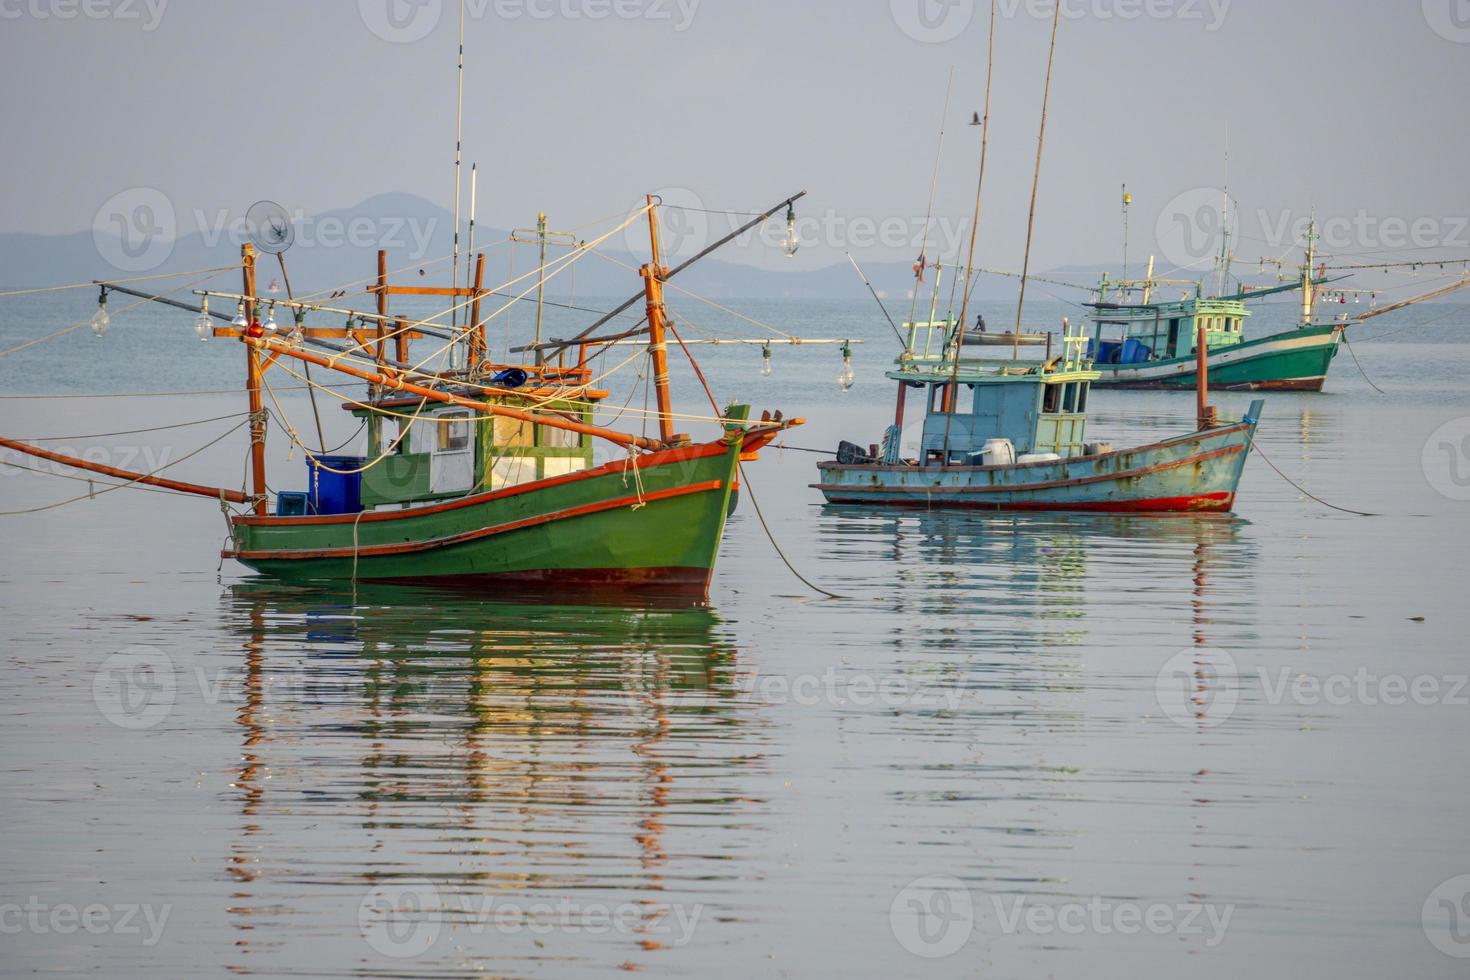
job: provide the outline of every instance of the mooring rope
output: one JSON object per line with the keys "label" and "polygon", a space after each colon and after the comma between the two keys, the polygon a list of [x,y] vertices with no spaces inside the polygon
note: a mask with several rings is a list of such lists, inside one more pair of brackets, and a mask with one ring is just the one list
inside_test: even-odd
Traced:
{"label": "mooring rope", "polygon": [[1293,487],[1307,497],[1331,509],[1357,516],[1366,517],[1383,516],[1378,514],[1359,511],[1335,505],[1316,496],[1294,481],[1275,465],[1271,460],[1260,448],[1253,437],[1249,437],[1251,448],[1284,480]]}

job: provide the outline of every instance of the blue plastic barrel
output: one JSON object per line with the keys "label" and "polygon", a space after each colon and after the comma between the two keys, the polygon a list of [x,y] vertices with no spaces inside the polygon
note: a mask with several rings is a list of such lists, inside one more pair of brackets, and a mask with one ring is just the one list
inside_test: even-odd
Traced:
{"label": "blue plastic barrel", "polygon": [[[365,464],[364,457],[332,455],[307,455],[309,497],[312,513],[322,515],[359,513],[362,509],[360,497],[361,473],[356,472],[348,473],[332,471],[358,470]],[[329,469],[318,468],[316,462]]]}
{"label": "blue plastic barrel", "polygon": [[1118,363],[1127,364],[1141,363],[1148,360],[1151,351],[1149,347],[1136,339],[1130,338],[1123,343]]}

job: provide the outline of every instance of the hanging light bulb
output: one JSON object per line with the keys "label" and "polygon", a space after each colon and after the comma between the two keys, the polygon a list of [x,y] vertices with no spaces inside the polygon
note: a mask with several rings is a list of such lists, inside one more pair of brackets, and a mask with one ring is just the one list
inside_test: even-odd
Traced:
{"label": "hanging light bulb", "polygon": [[786,216],[787,227],[786,236],[783,244],[787,257],[794,257],[800,246],[795,227],[795,213],[793,205],[788,204]]}
{"label": "hanging light bulb", "polygon": [[841,390],[846,391],[852,387],[855,381],[855,376],[852,366],[852,357],[849,343],[845,341],[842,347],[843,368],[836,380]]}
{"label": "hanging light bulb", "polygon": [[208,296],[203,299],[200,312],[193,323],[195,332],[201,342],[209,340],[213,332],[213,325],[208,306]]}
{"label": "hanging light bulb", "polygon": [[263,325],[263,330],[269,334],[273,334],[277,332],[279,328],[275,316],[276,303],[272,302],[269,307],[266,320]]}
{"label": "hanging light bulb", "polygon": [[91,319],[90,326],[96,336],[100,338],[105,334],[110,325],[110,316],[107,311],[107,298],[106,289],[104,288],[99,291],[98,307],[97,311]]}
{"label": "hanging light bulb", "polygon": [[303,327],[304,315],[304,311],[296,310],[294,318],[294,325],[286,340],[291,344],[299,346],[305,341]]}
{"label": "hanging light bulb", "polygon": [[768,377],[772,374],[772,352],[768,343],[762,346],[762,361],[761,376]]}
{"label": "hanging light bulb", "polygon": [[231,322],[231,326],[237,328],[244,329],[248,327],[249,323],[246,313],[246,307],[243,300],[238,303],[236,316]]}

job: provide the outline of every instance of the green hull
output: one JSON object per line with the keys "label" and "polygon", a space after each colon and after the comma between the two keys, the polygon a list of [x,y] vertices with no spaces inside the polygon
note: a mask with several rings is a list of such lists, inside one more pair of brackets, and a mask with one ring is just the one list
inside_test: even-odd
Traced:
{"label": "green hull", "polygon": [[529,589],[605,588],[688,594],[706,594],[737,480],[741,439],[727,440],[640,456],[636,470],[628,461],[430,506],[327,517],[240,517],[234,521],[234,547],[224,553],[262,573],[284,579],[353,579],[365,581],[428,581],[487,592],[509,583]]}
{"label": "green hull", "polygon": [[[1226,390],[1283,390],[1320,391],[1341,340],[1341,326],[1324,325],[1298,329],[1259,339],[1213,349],[1209,353],[1208,381],[1211,388]],[[1196,384],[1196,365],[1194,355],[1174,359],[1123,365],[1094,365],[1102,377],[1094,383],[1095,387],[1169,388],[1194,388]]]}

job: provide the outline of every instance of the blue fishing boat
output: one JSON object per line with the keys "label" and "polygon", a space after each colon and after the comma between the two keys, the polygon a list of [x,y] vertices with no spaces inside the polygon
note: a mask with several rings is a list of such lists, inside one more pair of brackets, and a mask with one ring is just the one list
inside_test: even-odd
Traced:
{"label": "blue fishing boat", "polygon": [[[1264,402],[1257,399],[1242,420],[1221,425],[1207,402],[1207,369],[1201,357],[1197,430],[1153,444],[1117,451],[1108,443],[1086,441],[1087,402],[1091,385],[1100,377],[1088,356],[1089,337],[1064,326],[1063,354],[1041,359],[984,359],[967,355],[958,322],[908,323],[908,343],[887,377],[899,383],[895,419],[880,443],[865,449],[843,442],[835,461],[818,463],[820,482],[814,485],[830,503],[890,507],[1159,512],[1231,511]],[[926,407],[918,458],[903,459],[900,446],[906,402],[911,389],[924,391]]]}

